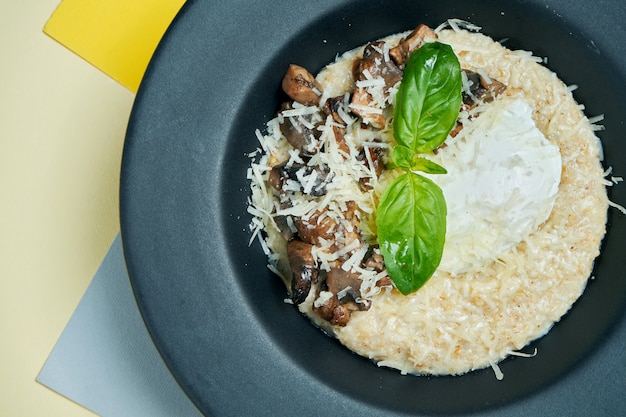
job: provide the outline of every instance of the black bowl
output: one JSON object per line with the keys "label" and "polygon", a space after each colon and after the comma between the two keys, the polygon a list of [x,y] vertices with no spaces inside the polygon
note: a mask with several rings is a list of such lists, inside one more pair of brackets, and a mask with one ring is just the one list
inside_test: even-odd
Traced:
{"label": "black bowl", "polygon": [[[274,115],[283,99],[279,84],[288,63],[299,63],[315,73],[339,53],[388,34],[411,29],[421,22],[434,26],[454,16],[483,26],[483,32],[513,48],[532,50],[567,83],[579,85],[574,95],[590,115],[604,114],[606,130],[599,133],[606,153],[605,166],[612,166],[616,175],[626,173],[624,131],[626,108],[626,35],[622,33],[626,10],[619,1],[497,1],[493,0],[333,1],[277,1],[241,2],[188,1],[160,43],[139,90],[127,132],[121,175],[121,225],[125,258],[139,309],[157,348],[180,385],[202,412],[208,415],[376,415],[476,413],[486,415],[526,415],[619,414],[626,406],[625,306],[626,283],[621,243],[626,236],[626,218],[611,208],[607,235],[586,293],[548,335],[526,347],[539,352],[533,359],[513,357],[500,363],[506,378],[498,382],[490,368],[458,377],[405,377],[353,354],[315,327],[293,307],[282,302],[287,293],[281,281],[266,268],[267,261],[256,241],[249,247],[247,153],[258,147],[254,131]],[[626,203],[624,186],[615,186],[610,195],[614,201]]]}

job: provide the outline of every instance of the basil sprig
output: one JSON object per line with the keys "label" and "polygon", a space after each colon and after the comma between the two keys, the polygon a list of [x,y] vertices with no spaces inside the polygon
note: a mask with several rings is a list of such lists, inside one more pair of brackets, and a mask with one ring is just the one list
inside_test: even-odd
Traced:
{"label": "basil sprig", "polygon": [[446,174],[445,168],[417,154],[431,152],[444,142],[457,120],[461,102],[461,71],[459,62],[450,45],[435,42],[425,44],[410,56],[396,98],[393,122],[394,138],[397,144],[392,151],[393,166],[404,169],[405,173],[396,178],[382,194],[376,212],[376,222],[380,249],[384,257],[387,271],[400,292],[405,295],[416,291],[424,285],[440,264],[445,240],[447,207],[442,190],[431,180],[414,172],[419,171],[434,174]]}

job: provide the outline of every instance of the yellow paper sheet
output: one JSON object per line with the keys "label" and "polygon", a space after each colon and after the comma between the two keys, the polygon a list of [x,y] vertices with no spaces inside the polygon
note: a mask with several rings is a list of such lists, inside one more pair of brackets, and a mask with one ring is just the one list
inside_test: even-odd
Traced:
{"label": "yellow paper sheet", "polygon": [[51,37],[132,91],[136,92],[145,70],[154,51],[165,31],[183,4],[185,0],[63,0],[45,25],[44,32]]}

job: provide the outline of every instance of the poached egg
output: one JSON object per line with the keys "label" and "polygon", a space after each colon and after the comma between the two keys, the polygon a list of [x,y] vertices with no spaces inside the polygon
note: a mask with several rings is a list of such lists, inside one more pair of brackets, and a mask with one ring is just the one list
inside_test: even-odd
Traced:
{"label": "poached egg", "polygon": [[560,182],[562,169],[561,156],[558,146],[549,142],[533,121],[531,108],[520,98],[503,98],[486,105],[484,112],[464,126],[460,133],[434,155],[433,160],[447,169],[447,175],[427,175],[442,188],[447,204],[447,222],[446,241],[439,269],[454,275],[465,272],[497,259],[501,254],[520,242],[547,220],[552,210]]}

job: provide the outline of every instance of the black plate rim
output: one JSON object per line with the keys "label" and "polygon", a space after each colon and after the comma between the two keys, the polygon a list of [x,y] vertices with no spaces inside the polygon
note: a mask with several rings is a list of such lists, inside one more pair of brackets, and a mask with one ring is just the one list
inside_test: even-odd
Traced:
{"label": "black plate rim", "polygon": [[[220,413],[225,410],[212,406],[207,408],[206,401],[198,398],[196,390],[190,386],[185,375],[189,370],[184,368],[190,366],[179,357],[185,350],[176,355],[171,349],[172,343],[181,343],[181,335],[176,330],[160,328],[158,317],[166,313],[161,309],[148,302],[152,296],[144,281],[146,269],[137,259],[138,254],[157,253],[163,249],[157,245],[151,248],[137,248],[134,236],[142,231],[136,223],[145,224],[145,222],[136,222],[138,215],[137,207],[145,206],[145,201],[140,204],[130,202],[142,193],[141,187],[148,180],[136,171],[137,152],[133,148],[146,139],[152,131],[141,124],[142,113],[147,111],[145,101],[150,102],[155,98],[146,98],[151,94],[150,87],[152,83],[159,83],[151,78],[156,75],[158,63],[168,59],[162,51],[164,47],[160,46],[157,50],[144,79],[136,100],[130,122],[124,152],[120,193],[120,212],[122,227],[122,237],[128,269],[138,305],[155,344],[174,375],[201,410],[208,414],[213,412]],[[183,8],[174,22],[172,28],[164,38],[163,45],[167,43],[171,32],[179,31],[188,19],[187,15],[200,8],[200,2],[189,1]],[[307,381],[324,395],[350,403],[351,399],[347,399],[321,386],[314,381]],[[230,291],[245,304],[249,303],[239,287],[233,286]],[[198,238],[207,239],[226,233],[221,227],[217,226],[213,235]],[[266,348],[273,348],[266,335],[258,334],[257,336],[268,344]],[[255,316],[249,316],[250,322],[256,323],[262,330],[263,326]],[[285,369],[303,371],[292,363],[287,363]],[[625,68],[624,61],[617,60],[616,67]],[[376,407],[365,406],[365,410],[377,412]],[[222,154],[215,159],[222,165],[224,162]],[[220,262],[218,266],[228,268],[228,262]],[[173,94],[180,93],[176,86],[172,86]],[[151,276],[159,276],[155,271],[149,271]],[[623,320],[615,322],[615,326],[619,327]],[[608,341],[615,332],[606,335]],[[176,115],[184,119],[180,122],[185,124],[184,115]],[[536,394],[529,400],[536,399]],[[570,372],[576,374],[577,369]],[[606,346],[600,346],[600,350]]]}

